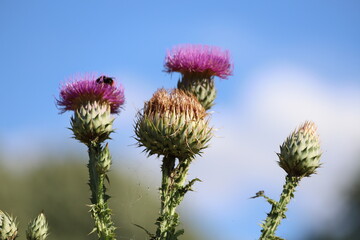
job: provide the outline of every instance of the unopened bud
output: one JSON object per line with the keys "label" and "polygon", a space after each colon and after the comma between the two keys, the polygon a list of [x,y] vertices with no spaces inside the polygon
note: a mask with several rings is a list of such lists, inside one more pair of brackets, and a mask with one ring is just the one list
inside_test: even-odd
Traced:
{"label": "unopened bud", "polygon": [[0,210],[0,239],[3,240],[14,240],[18,236],[18,232],[16,220],[13,217],[6,213]]}
{"label": "unopened bud", "polygon": [[26,231],[26,236],[27,240],[45,240],[48,235],[49,235],[48,231],[49,231],[48,223],[47,222],[44,214],[42,213],[40,213],[35,219],[28,224],[28,227]]}
{"label": "unopened bud", "polygon": [[292,134],[288,136],[284,143],[280,147],[280,153],[278,153],[279,161],[279,165],[287,172],[289,176],[300,177],[307,177],[315,173],[317,168],[320,167],[320,158],[322,153],[320,147],[320,143],[319,138],[316,132],[316,125],[312,122],[307,121],[296,130]]}

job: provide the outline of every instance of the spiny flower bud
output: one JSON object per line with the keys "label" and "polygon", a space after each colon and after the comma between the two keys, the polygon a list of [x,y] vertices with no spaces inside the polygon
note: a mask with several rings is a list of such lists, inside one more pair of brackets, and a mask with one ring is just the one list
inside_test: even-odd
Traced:
{"label": "spiny flower bud", "polygon": [[49,234],[48,232],[49,230],[48,224],[44,214],[42,213],[40,213],[35,219],[28,224],[28,227],[26,231],[26,236],[27,240],[45,240],[46,238]]}
{"label": "spiny flower bud", "polygon": [[164,89],[159,89],[148,102],[146,102],[143,111],[139,112],[137,121],[135,127],[136,140],[139,142],[139,146],[144,146],[146,152],[150,155],[154,154],[175,157],[182,159],[190,158],[197,154],[200,154],[202,149],[206,148],[209,141],[212,135],[211,129],[208,125],[207,115],[205,110],[195,98],[178,89],[174,89],[170,93]]}
{"label": "spiny flower bud", "polygon": [[105,173],[109,171],[112,163],[111,158],[110,152],[108,146],[108,144],[106,144],[105,147],[104,146],[100,152],[99,157],[99,158],[97,162],[97,172],[100,173]]}
{"label": "spiny flower bud", "polygon": [[112,126],[114,119],[111,115],[109,105],[99,104],[96,102],[88,102],[87,104],[82,106],[76,110],[73,117],[71,117],[71,129],[74,134],[74,138],[85,144],[90,144],[95,142],[100,143],[108,139],[109,139],[109,135],[113,132]]}
{"label": "spiny flower bud", "polygon": [[224,79],[225,79],[232,74],[232,69],[233,67],[230,61],[230,56],[228,51],[223,51],[218,47],[202,45],[182,45],[174,48],[170,51],[168,53],[165,60],[165,72],[179,72],[182,74],[182,78],[178,82],[177,87],[192,94],[194,94],[206,110],[210,109],[214,105],[214,101],[216,96],[216,90],[214,84],[214,75]]}
{"label": "spiny flower bud", "polygon": [[0,210],[0,239],[3,240],[14,240],[18,236],[18,232],[16,220],[13,217],[6,213]]}
{"label": "spiny flower bud", "polygon": [[285,141],[280,147],[280,153],[277,153],[279,159],[279,165],[287,172],[289,176],[298,177],[307,177],[315,173],[317,168],[320,167],[320,158],[322,153],[320,147],[320,143],[319,138],[316,132],[316,125],[312,122],[307,121],[297,129],[290,135],[289,135]]}

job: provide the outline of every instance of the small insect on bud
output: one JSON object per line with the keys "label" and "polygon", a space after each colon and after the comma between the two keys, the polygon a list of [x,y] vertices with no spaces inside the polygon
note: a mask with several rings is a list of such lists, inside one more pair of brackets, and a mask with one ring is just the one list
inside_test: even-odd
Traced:
{"label": "small insect on bud", "polygon": [[61,87],[59,99],[57,99],[57,105],[63,114],[66,111],[75,111],[79,109],[83,106],[90,102],[91,103],[96,102],[100,104],[110,106],[111,113],[115,114],[119,113],[121,108],[125,101],[124,90],[122,86],[116,86],[113,78],[105,76],[102,76],[97,78],[92,75],[86,75],[83,77],[78,77],[71,79]]}
{"label": "small insect on bud", "polygon": [[289,176],[298,177],[307,177],[315,173],[317,168],[320,167],[320,158],[322,153],[320,147],[320,143],[319,138],[316,132],[316,125],[312,122],[307,121],[291,134],[287,138],[284,142],[280,147],[280,153],[277,154],[279,158],[279,165],[287,172]]}
{"label": "small insect on bud", "polygon": [[0,239],[3,240],[13,240],[17,238],[18,234],[17,224],[16,221],[13,217],[6,213],[0,210]]}
{"label": "small insect on bud", "polygon": [[153,96],[150,101],[146,102],[143,110],[139,113],[135,127],[136,139],[139,143],[139,146],[144,146],[149,155],[153,154],[176,157],[180,159],[193,158],[196,154],[200,154],[201,150],[207,147],[208,142],[212,136],[212,130],[208,125],[208,119],[205,110],[193,95],[191,96],[180,90],[176,89],[169,92],[164,89],[159,89]]}

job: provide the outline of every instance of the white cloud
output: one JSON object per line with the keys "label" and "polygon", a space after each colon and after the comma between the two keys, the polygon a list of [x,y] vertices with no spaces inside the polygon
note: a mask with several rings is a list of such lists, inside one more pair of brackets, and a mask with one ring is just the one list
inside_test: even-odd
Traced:
{"label": "white cloud", "polygon": [[[359,156],[360,128],[360,89],[349,86],[334,86],[330,80],[324,79],[303,69],[285,65],[280,65],[259,71],[247,79],[250,83],[245,97],[241,95],[241,103],[227,105],[226,109],[221,109],[221,115],[215,114],[213,118],[213,124],[222,128],[216,134],[222,136],[213,139],[211,148],[207,149],[204,158],[197,161],[192,170],[193,175],[200,176],[205,182],[197,185],[198,194],[189,194],[188,207],[201,210],[202,213],[213,212],[227,217],[242,218],[238,214],[232,211],[235,204],[250,211],[254,211],[254,206],[246,198],[257,191],[263,189],[272,197],[277,199],[283,183],[284,171],[276,165],[277,158],[275,153],[286,137],[300,124],[307,120],[311,120],[317,123],[324,153],[322,159],[324,164],[317,175],[303,180],[296,195],[294,209],[290,212],[295,216],[289,224],[298,223],[295,218],[302,218],[302,222],[307,227],[331,218],[341,208],[343,191],[359,168],[358,160]],[[227,213],[219,213],[220,205],[227,205]],[[258,207],[268,207],[265,202],[260,201]],[[210,219],[208,224],[216,224],[217,219]],[[258,223],[264,218],[266,214],[261,213]]]}

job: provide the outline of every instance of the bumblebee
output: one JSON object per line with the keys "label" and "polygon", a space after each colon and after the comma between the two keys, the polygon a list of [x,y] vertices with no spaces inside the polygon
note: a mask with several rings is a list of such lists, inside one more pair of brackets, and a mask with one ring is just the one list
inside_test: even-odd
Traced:
{"label": "bumblebee", "polygon": [[115,83],[114,78],[103,75],[96,79],[96,83],[101,84],[106,84],[112,86],[114,86]]}

